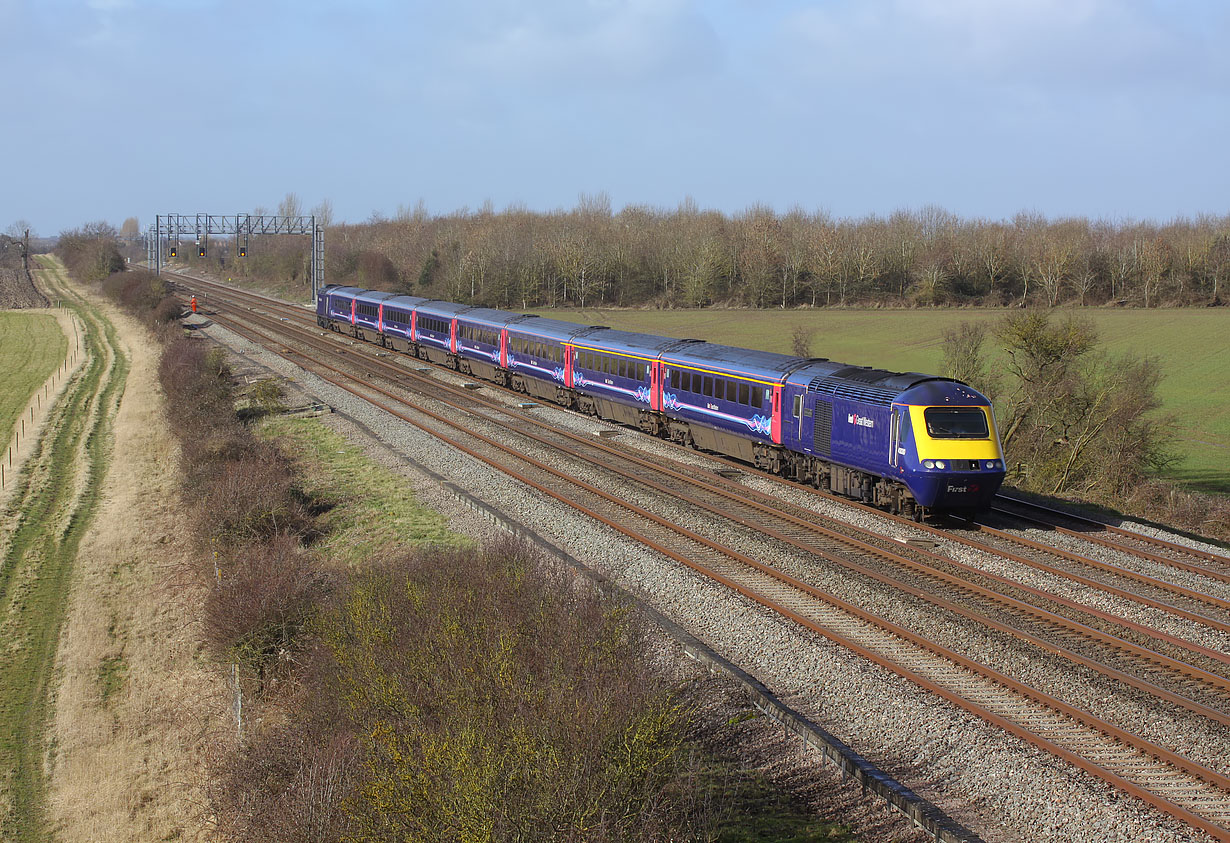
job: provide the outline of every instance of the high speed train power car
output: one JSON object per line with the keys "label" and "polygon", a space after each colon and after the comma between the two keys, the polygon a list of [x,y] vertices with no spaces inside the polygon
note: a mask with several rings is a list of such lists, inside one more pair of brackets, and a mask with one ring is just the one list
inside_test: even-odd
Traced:
{"label": "high speed train power car", "polygon": [[1004,477],[1003,457],[989,401],[973,388],[953,379],[914,373],[900,373],[704,342],[643,334],[410,296],[331,285],[320,290],[316,304],[319,325],[482,378],[536,398],[641,429],[650,434],[736,458],[785,477],[920,519],[929,512],[969,513],[987,508]]}

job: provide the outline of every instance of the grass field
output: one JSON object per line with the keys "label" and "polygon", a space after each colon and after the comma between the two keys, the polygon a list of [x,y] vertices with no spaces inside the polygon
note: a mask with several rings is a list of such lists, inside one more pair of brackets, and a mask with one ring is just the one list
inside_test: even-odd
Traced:
{"label": "grass field", "polygon": [[[803,311],[685,310],[668,311],[632,310],[539,311],[545,316],[665,335],[694,338],[789,354],[792,334],[796,327],[814,330],[811,354],[857,365],[868,365],[899,371],[939,372],[943,330],[964,321],[994,324],[1004,318],[1005,310],[825,310]],[[1094,320],[1108,352],[1160,357],[1165,376],[1159,391],[1166,410],[1178,415],[1181,436],[1174,448],[1183,458],[1169,476],[1193,489],[1230,494],[1230,308],[1158,310],[1078,310],[1075,314]],[[1061,318],[1070,311],[1058,311],[1054,318]]]}
{"label": "grass field", "polygon": [[0,311],[0,446],[9,443],[18,417],[35,390],[39,388],[64,360],[68,341],[52,315],[35,311]]}

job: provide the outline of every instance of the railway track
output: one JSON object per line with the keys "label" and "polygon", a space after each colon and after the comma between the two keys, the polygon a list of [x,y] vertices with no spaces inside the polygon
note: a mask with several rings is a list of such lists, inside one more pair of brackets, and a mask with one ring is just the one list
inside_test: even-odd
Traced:
{"label": "railway track", "polygon": [[[417,427],[425,424],[400,411],[406,387],[428,392],[464,417],[505,424],[510,435],[531,438],[547,452],[562,453],[610,479],[587,483],[544,460],[526,457],[524,446],[509,448],[413,401],[414,412],[429,416],[432,435],[449,437],[469,454],[756,602],[970,712],[1058,756],[1222,840],[1230,840],[1230,782],[1221,771],[1151,741],[837,596],[818,573],[863,579],[925,606],[978,624],[1016,642],[1129,687],[1158,705],[1178,706],[1223,728],[1229,720],[1227,664],[1224,652],[1083,606],[1078,602],[989,574],[926,549],[893,550],[900,542],[835,522],[820,526],[815,511],[789,504],[678,460],[667,464],[562,431],[529,431],[527,419],[494,402],[480,402],[471,390],[446,390],[439,379],[386,360],[345,351],[347,366],[362,366],[367,378],[386,377],[392,388],[347,385],[344,369],[311,357],[337,349],[334,342],[322,342],[312,314],[299,308],[283,309],[272,321],[246,308],[275,309],[286,305],[217,287],[209,303],[218,303],[220,317],[265,324],[237,330],[300,360],[339,387],[366,398]],[[768,564],[685,526],[610,490],[624,483],[711,519],[726,519],[809,560],[802,572]],[[1073,582],[1127,599],[1128,588],[1095,583],[1077,574]],[[1185,620],[1194,624],[1219,621],[1189,610]],[[1176,608],[1156,601],[1155,611],[1174,612]],[[297,343],[315,349],[311,354],[288,347]],[[1099,649],[1115,653],[1114,659],[1096,657]]]}
{"label": "railway track", "polygon": [[1230,555],[1198,549],[1106,523],[1073,513],[1006,495],[1000,495],[992,511],[998,516],[1109,549],[1152,561],[1164,566],[1171,566],[1230,584]]}

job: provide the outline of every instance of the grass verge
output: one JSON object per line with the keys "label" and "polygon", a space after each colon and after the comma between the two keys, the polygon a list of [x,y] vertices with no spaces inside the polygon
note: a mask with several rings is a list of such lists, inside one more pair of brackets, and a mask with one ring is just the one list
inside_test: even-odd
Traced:
{"label": "grass verge", "polygon": [[444,516],[418,504],[405,479],[372,462],[361,449],[314,418],[275,417],[266,420],[259,429],[262,436],[276,439],[283,451],[293,458],[300,469],[300,486],[303,493],[323,511],[321,525],[325,537],[317,548],[323,556],[343,566],[354,567],[394,549],[410,546],[437,545],[455,547],[472,546],[470,540],[451,531]]}
{"label": "grass verge", "polygon": [[128,364],[119,347],[113,326],[91,305],[71,291],[57,262],[41,259],[50,285],[60,288],[67,306],[75,311],[84,326],[84,346],[91,356],[75,375],[50,414],[44,435],[23,473],[0,528],[0,638],[4,643],[0,658],[0,773],[3,777],[3,801],[0,805],[0,830],[6,840],[22,842],[48,839],[45,821],[45,731],[51,706],[48,693],[77,548],[97,507],[108,456],[109,431],[125,382]]}

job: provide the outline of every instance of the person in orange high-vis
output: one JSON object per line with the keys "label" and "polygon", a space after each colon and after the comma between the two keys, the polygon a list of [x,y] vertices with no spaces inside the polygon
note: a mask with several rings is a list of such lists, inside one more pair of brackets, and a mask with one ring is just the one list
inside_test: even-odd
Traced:
{"label": "person in orange high-vis", "polygon": [[190,304],[192,312],[195,313],[197,312],[197,300],[194,294],[191,298]]}

